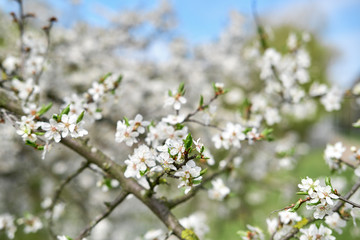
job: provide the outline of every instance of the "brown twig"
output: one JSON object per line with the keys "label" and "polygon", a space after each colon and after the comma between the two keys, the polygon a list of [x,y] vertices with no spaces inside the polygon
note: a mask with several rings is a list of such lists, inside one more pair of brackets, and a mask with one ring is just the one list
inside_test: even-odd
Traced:
{"label": "brown twig", "polygon": [[84,162],[79,169],[78,169],[72,174],[67,177],[59,186],[55,192],[54,197],[53,197],[51,206],[47,209],[50,211],[49,224],[49,231],[53,238],[56,239],[57,239],[53,229],[53,210],[56,204],[60,198],[60,196],[63,190],[67,184],[68,184],[80,174],[87,168],[89,164],[88,162]]}
{"label": "brown twig", "polygon": [[94,227],[104,219],[109,216],[118,205],[122,203],[129,193],[125,191],[122,191],[118,197],[110,203],[105,206],[107,206],[107,210],[103,213],[97,217],[80,233],[78,237],[75,238],[75,240],[81,240],[89,235]]}

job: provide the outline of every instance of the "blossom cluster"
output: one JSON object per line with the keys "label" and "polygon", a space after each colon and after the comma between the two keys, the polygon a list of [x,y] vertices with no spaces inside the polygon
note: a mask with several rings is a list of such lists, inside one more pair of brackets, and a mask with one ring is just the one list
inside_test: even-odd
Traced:
{"label": "blossom cluster", "polygon": [[302,179],[300,184],[298,184],[300,191],[306,193],[310,199],[306,206],[310,210],[315,210],[313,214],[315,219],[323,219],[325,215],[332,213],[332,209],[335,204],[333,200],[337,200],[339,198],[334,192],[330,183],[326,186],[321,186],[319,180],[314,181],[308,177],[306,179]]}
{"label": "blossom cluster", "polygon": [[[49,150],[49,142],[53,140],[57,143],[61,141],[61,139],[69,136],[73,138],[77,138],[82,137],[88,134],[87,130],[83,128],[84,123],[83,119],[84,115],[84,111],[80,115],[72,114],[70,111],[70,104],[59,114],[54,114],[52,118],[48,122],[43,121],[39,121],[41,115],[42,115],[50,109],[52,105],[51,104],[38,109],[36,105],[32,105],[34,111],[30,111],[30,115],[21,117],[21,120],[16,122],[18,128],[16,132],[18,133],[27,144],[39,150],[43,150],[43,158],[45,157],[45,153]],[[44,145],[35,143],[39,137],[43,137],[46,144]]]}
{"label": "blossom cluster", "polygon": [[299,222],[302,218],[295,212],[291,212],[290,210],[285,210],[278,213],[278,218],[266,219],[267,226],[269,234],[274,237],[272,238],[275,240],[279,240],[281,239],[287,234],[291,231],[295,224]]}
{"label": "blossom cluster", "polygon": [[64,100],[65,102],[63,106],[64,107],[70,104],[71,106],[71,112],[74,114],[79,114],[85,110],[87,113],[89,120],[93,121],[102,119],[100,104],[104,100],[107,93],[111,93],[114,94],[120,83],[122,79],[122,76],[118,74],[112,74],[110,73],[100,78],[100,80],[92,83],[92,87],[87,90],[88,91],[80,95],[74,93],[69,97],[65,97]]}
{"label": "blossom cluster", "polygon": [[346,165],[341,162],[342,156],[346,149],[342,144],[341,142],[338,142],[333,145],[329,144],[328,144],[325,150],[324,155],[325,160],[328,165],[329,165],[330,169],[337,170],[345,170],[346,166]]}
{"label": "blossom cluster", "polygon": [[301,234],[300,239],[301,240],[316,239],[333,240],[337,239],[335,237],[331,235],[332,233],[331,229],[325,227],[321,224],[319,228],[315,225],[317,224],[313,224],[309,226],[311,227],[305,229],[305,228],[300,229]]}
{"label": "blossom cluster", "polygon": [[30,214],[26,214],[24,218],[19,218],[15,221],[15,217],[7,213],[0,215],[0,231],[4,231],[8,238],[10,239],[14,239],[17,228],[16,223],[19,225],[24,225],[24,233],[26,234],[30,233],[34,233],[42,229],[43,228],[43,224],[39,217],[34,216]]}

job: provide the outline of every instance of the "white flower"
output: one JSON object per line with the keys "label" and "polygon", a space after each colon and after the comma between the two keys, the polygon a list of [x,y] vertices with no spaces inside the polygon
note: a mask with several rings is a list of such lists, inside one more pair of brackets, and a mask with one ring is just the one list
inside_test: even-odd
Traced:
{"label": "white flower", "polygon": [[20,59],[10,55],[11,56],[7,56],[5,60],[2,62],[2,66],[4,67],[7,74],[9,74],[13,73],[20,64]]}
{"label": "white flower", "polygon": [[15,235],[15,233],[17,229],[14,223],[14,217],[9,214],[5,213],[0,215],[0,230],[4,230],[6,234],[9,239],[13,239]]}
{"label": "white flower", "polygon": [[326,94],[326,93],[328,89],[328,88],[325,84],[321,84],[317,82],[314,82],[311,86],[309,92],[310,96],[314,96],[313,97],[317,96],[321,96],[325,94]]}
{"label": "white flower", "polygon": [[323,204],[320,203],[320,204],[314,206],[306,205],[306,208],[310,210],[313,209],[315,209],[315,212],[313,214],[314,218],[317,219],[323,219],[325,215],[331,214],[332,212],[332,206],[328,204],[323,205]]}
{"label": "white flower", "polygon": [[294,50],[297,46],[297,37],[295,33],[290,33],[287,40],[287,46],[290,50]]}
{"label": "white flower", "polygon": [[148,168],[152,168],[156,165],[155,161],[155,157],[154,153],[149,147],[145,145],[140,146],[134,150],[134,154],[129,156],[129,160],[125,160],[125,164],[127,165],[127,168],[125,172],[125,176],[128,177],[134,177],[141,178],[141,172],[145,172]]}
{"label": "white flower", "polygon": [[183,140],[179,140],[167,139],[164,146],[158,147],[157,149],[162,152],[167,152],[169,149],[171,155],[175,160],[178,164],[182,163],[184,159],[182,157],[183,152],[184,154],[185,149],[184,145],[182,141]]}
{"label": "white flower", "polygon": [[246,134],[246,138],[247,136],[248,142],[249,144],[253,144],[254,140],[255,140],[259,139],[260,135],[257,131],[257,129],[256,128],[252,128],[250,132],[249,130]]}
{"label": "white flower", "polygon": [[[27,82],[23,82],[17,79],[13,79],[12,82],[12,86],[18,91],[18,95],[20,99],[25,100],[29,98],[29,100],[33,100],[35,95],[39,93],[40,91],[40,90],[39,86],[35,85],[34,80],[31,78],[30,78],[25,81]],[[31,93],[31,97],[30,95]]]}
{"label": "white flower", "polygon": [[288,224],[297,222],[301,220],[301,217],[295,212],[291,212],[288,210],[284,211],[279,212],[279,216],[280,220],[283,224],[288,225]]}
{"label": "white flower", "polygon": [[99,82],[93,82],[92,86],[93,87],[89,89],[88,92],[91,96],[94,101],[97,102],[98,102],[101,97],[103,96],[104,92],[105,88],[104,90],[104,85],[102,84],[97,83]]}
{"label": "white flower", "polygon": [[321,224],[318,230],[315,224],[311,224],[309,228],[306,229],[302,228],[301,227],[300,232],[303,234],[300,236],[300,240],[313,240],[317,239],[326,240],[335,240],[336,238],[330,234],[332,234],[332,232],[329,228],[325,227]]}
{"label": "white flower", "polygon": [[241,234],[242,238],[242,240],[264,240],[265,238],[263,233],[261,229],[260,228],[249,225],[247,225],[247,227],[249,231],[244,234]]}
{"label": "white flower", "polygon": [[213,140],[216,149],[218,149],[222,147],[222,145],[225,149],[229,149],[230,145],[228,141],[226,140],[228,139],[224,139],[221,134],[217,134],[212,137],[212,142]]}
{"label": "white flower", "polygon": [[320,187],[322,186],[317,186],[315,189],[317,193],[317,196],[323,205],[324,204],[326,203],[330,205],[334,205],[334,201],[333,203],[332,199],[338,199],[339,197],[333,193],[332,194],[332,190],[330,186]]}
{"label": "white flower", "polygon": [[16,122],[19,126],[19,127],[16,132],[16,133],[22,137],[24,141],[28,140],[34,142],[36,141],[37,137],[35,133],[34,133],[35,131],[40,125],[34,121],[34,116],[26,117],[28,116],[22,116],[21,119],[21,121]]}
{"label": "white flower", "polygon": [[138,114],[137,114],[134,120],[130,120],[129,123],[132,128],[133,126],[133,131],[137,130],[136,131],[140,134],[143,134],[145,131],[145,127],[151,124],[150,123],[149,121],[142,121],[143,119],[142,115]]}
{"label": "white flower", "polygon": [[87,130],[83,128],[84,122],[85,121],[81,121],[81,122],[75,124],[74,130],[71,133],[71,137],[75,138],[82,137],[88,134],[88,131]]}
{"label": "white flower", "polygon": [[164,170],[169,170],[171,169],[176,171],[177,169],[174,165],[174,160],[170,157],[169,153],[165,152],[161,152],[157,157],[157,160],[161,165]]}
{"label": "white flower", "polygon": [[305,178],[307,179],[302,179],[301,182],[301,184],[298,184],[298,186],[300,189],[300,191],[308,192],[311,188],[315,188],[315,187],[319,186],[320,182],[321,181],[317,180],[314,182],[311,178],[307,177]]}
{"label": "white flower", "polygon": [[192,187],[198,185],[198,181],[199,181],[203,178],[200,176],[201,168],[197,166],[193,160],[190,160],[179,170],[173,175],[176,176],[180,178],[181,179],[181,183],[179,184],[178,188],[185,186],[185,194],[186,194],[190,191]]}
{"label": "white flower", "polygon": [[134,129],[130,126],[127,126],[124,120],[122,121],[118,121],[117,123],[117,127],[115,137],[115,141],[120,143],[124,141],[125,141],[126,145],[131,146],[135,143],[137,143],[137,139],[136,139],[139,135],[139,133],[135,131],[132,130]]}
{"label": "white flower", "polygon": [[281,115],[280,117],[278,109],[274,108],[267,108],[265,112],[264,117],[268,125],[271,126],[275,124],[280,122],[281,120]]}
{"label": "white flower", "polygon": [[240,141],[244,140],[246,137],[244,133],[243,134],[244,128],[239,124],[234,124],[230,122],[228,122],[224,131],[220,134],[215,135],[211,138],[214,143],[216,148],[221,148],[222,146],[226,149],[229,149],[230,145],[238,148],[242,147]]}
{"label": "white flower", "polygon": [[340,160],[342,157],[342,156],[346,149],[342,144],[341,142],[338,142],[334,145],[332,145],[328,144],[326,148],[324,153],[324,157],[327,163],[331,169],[339,170],[341,168],[344,170],[346,166],[344,164],[340,165]]}
{"label": "white flower", "polygon": [[268,231],[271,234],[269,235],[273,235],[276,231],[279,225],[278,219],[276,218],[272,218],[274,219],[266,219],[266,220]]}
{"label": "white flower", "polygon": [[76,125],[77,117],[76,115],[72,115],[70,116],[66,114],[63,114],[61,118],[61,122],[58,123],[58,125],[62,132],[62,137],[64,138],[70,133],[74,132]]}
{"label": "white flower", "polygon": [[326,111],[330,112],[335,110],[339,110],[341,106],[342,97],[342,93],[341,92],[338,88],[334,87],[329,91],[328,90],[327,94],[322,97],[320,101],[324,106],[326,110]]}
{"label": "white flower", "polygon": [[25,225],[24,230],[25,233],[34,233],[43,228],[43,225],[40,219],[37,217],[30,214],[29,214],[22,218],[18,219],[17,222],[20,225]]}
{"label": "white flower", "polygon": [[200,138],[198,139],[196,140],[198,141],[193,140],[193,142],[195,146],[197,151],[200,153],[202,148],[204,145],[200,142]]}
{"label": "white flower", "polygon": [[60,128],[58,122],[53,119],[50,119],[49,123],[45,122],[42,123],[41,127],[45,132],[44,137],[49,140],[54,139],[55,142],[60,142],[61,138],[60,132]]}
{"label": "white flower", "polygon": [[212,180],[211,182],[213,186],[208,192],[208,195],[210,199],[215,199],[213,200],[221,201],[230,193],[230,189],[223,183],[222,179],[218,178],[219,179]]}
{"label": "white flower", "polygon": [[69,238],[67,236],[63,235],[61,236],[57,236],[57,239],[60,240],[69,240]]}
{"label": "white flower", "polygon": [[149,230],[144,236],[144,240],[164,240],[166,239],[166,235],[162,229],[158,229],[154,230]]}
{"label": "white flower", "polygon": [[[82,109],[86,109],[86,111],[89,117],[91,117],[91,120],[100,120],[102,117],[102,115],[98,108],[96,103],[93,102],[93,103],[84,104],[83,106],[84,107],[80,109],[76,109],[76,111],[78,111],[80,110],[79,114],[83,111]],[[74,110],[75,112],[75,109]]]}
{"label": "white flower", "polygon": [[209,232],[209,228],[206,223],[206,216],[204,213],[200,212],[196,212],[188,217],[180,219],[179,221],[180,223],[184,228],[193,230],[197,236],[200,238],[198,239],[203,239],[206,233]]}
{"label": "white flower", "polygon": [[176,110],[180,110],[181,108],[181,104],[185,104],[187,102],[186,98],[181,95],[182,94],[177,93],[176,94],[171,96],[167,95],[164,106],[174,106],[172,107]]}
{"label": "white flower", "polygon": [[36,113],[42,108],[38,107],[37,106],[37,105],[33,103],[28,103],[27,105],[23,106],[23,109],[24,113],[25,113],[32,116],[36,116]]}
{"label": "white flower", "polygon": [[343,229],[346,225],[346,221],[342,219],[338,213],[336,212],[332,213],[334,214],[325,217],[325,223],[330,227],[336,231],[340,234],[342,233],[342,227]]}
{"label": "white flower", "polygon": [[162,118],[162,122],[168,123],[172,125],[176,125],[178,123],[182,123],[185,118],[185,116],[183,115],[169,115],[165,118]]}

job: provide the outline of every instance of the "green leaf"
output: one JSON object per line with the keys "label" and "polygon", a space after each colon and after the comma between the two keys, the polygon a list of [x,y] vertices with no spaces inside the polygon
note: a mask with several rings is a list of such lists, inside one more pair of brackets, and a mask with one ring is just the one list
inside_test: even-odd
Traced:
{"label": "green leaf", "polygon": [[262,131],[261,135],[263,135],[266,140],[269,141],[273,141],[274,139],[271,134],[273,133],[273,129],[271,128],[266,128]]}
{"label": "green leaf", "polygon": [[78,117],[76,123],[77,123],[81,122],[84,116],[84,112],[86,111],[82,111],[80,115]]}
{"label": "green leaf", "polygon": [[313,206],[317,205],[321,203],[319,200],[318,202],[314,203],[309,203],[306,205]]}
{"label": "green leaf", "polygon": [[308,193],[306,192],[298,192],[295,194],[300,195],[308,195]]}
{"label": "green leaf", "polygon": [[117,80],[117,82],[116,80],[117,84],[120,84],[123,78],[123,77],[124,76],[120,75]]}
{"label": "green leaf", "polygon": [[331,182],[331,181],[330,177],[326,177],[325,180],[326,185],[332,187]]}
{"label": "green leaf", "polygon": [[42,136],[46,133],[44,132],[34,132],[35,135]]}
{"label": "green leaf", "polygon": [[70,111],[70,103],[67,107],[62,110],[61,115],[62,116],[64,114],[68,114]]}
{"label": "green leaf", "polygon": [[36,113],[37,116],[41,116],[47,112],[47,111],[51,109],[52,105],[52,103],[47,104],[49,105],[43,105],[41,109]]}
{"label": "green leaf", "polygon": [[212,86],[215,92],[219,91],[218,90],[215,83],[213,81]]}
{"label": "green leaf", "polygon": [[299,201],[297,201],[295,205],[295,206],[291,209],[295,211],[298,210],[301,204],[301,203],[300,199]]}
{"label": "green leaf", "polygon": [[246,134],[251,131],[252,131],[253,128],[249,127],[248,127],[242,132],[245,134]]}
{"label": "green leaf", "polygon": [[100,78],[99,83],[103,83],[108,77],[112,75],[112,73],[111,72],[106,74]]}
{"label": "green leaf", "polygon": [[37,148],[37,144],[36,143],[29,140],[27,140],[26,139],[25,144],[31,146],[35,148]]}
{"label": "green leaf", "polygon": [[129,126],[130,126],[130,124],[128,118],[124,116],[124,120],[126,125]]}
{"label": "green leaf", "polygon": [[189,150],[191,147],[193,142],[191,134],[189,133],[185,140],[184,139],[184,144],[185,150]]}
{"label": "green leaf", "polygon": [[112,189],[111,181],[112,180],[108,178],[104,178],[103,181],[104,185],[105,185],[110,189]]}
{"label": "green leaf", "polygon": [[54,114],[52,117],[54,120],[59,121],[60,121],[60,115]]}
{"label": "green leaf", "polygon": [[168,96],[172,97],[172,95],[173,95],[171,90],[168,90]]}
{"label": "green leaf", "polygon": [[35,148],[38,150],[44,150],[44,146],[40,145],[39,145]]}
{"label": "green leaf", "polygon": [[193,180],[193,184],[196,185],[200,184],[202,181],[203,180]]}
{"label": "green leaf", "polygon": [[147,168],[145,171],[140,171],[140,175],[143,176],[145,175],[148,170]]}
{"label": "green leaf", "polygon": [[184,125],[180,124],[181,123],[177,123],[175,126],[175,130],[180,130],[184,128]]}
{"label": "green leaf", "polygon": [[200,176],[204,175],[207,171],[207,168],[206,168],[202,170],[201,169]]}
{"label": "green leaf", "polygon": [[204,100],[202,95],[200,95],[199,107],[201,108],[203,106]]}
{"label": "green leaf", "polygon": [[180,95],[184,95],[185,91],[184,89],[185,85],[185,83],[183,82],[181,83],[180,84],[178,88],[178,91],[177,91]]}

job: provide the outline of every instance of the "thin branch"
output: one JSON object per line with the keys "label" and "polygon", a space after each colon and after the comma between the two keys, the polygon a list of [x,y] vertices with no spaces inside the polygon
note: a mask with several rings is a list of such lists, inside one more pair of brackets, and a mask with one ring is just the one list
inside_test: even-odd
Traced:
{"label": "thin branch", "polygon": [[345,202],[350,204],[354,207],[356,208],[360,208],[360,204],[358,204],[347,199],[341,196],[339,196],[339,199]]}
{"label": "thin branch", "polygon": [[52,200],[52,203],[48,210],[50,211],[49,224],[49,231],[53,238],[56,239],[56,234],[54,233],[53,226],[53,210],[56,204],[60,198],[60,196],[63,190],[67,184],[68,184],[74,179],[81,173],[89,166],[89,162],[84,162],[79,169],[78,169],[72,174],[67,177],[60,185],[55,192],[54,196]]}
{"label": "thin branch", "polygon": [[[360,188],[360,179],[357,179],[359,180],[355,183],[347,194],[343,196],[343,198],[348,200],[349,199],[350,199],[352,195],[354,195],[356,191]],[[340,209],[344,204],[344,202],[340,202],[340,200],[335,206],[333,209],[334,212],[338,212]]]}
{"label": "thin branch", "polygon": [[185,122],[191,119],[192,116],[195,116],[198,112],[202,111],[206,108],[209,107],[210,104],[220,96],[220,94],[215,94],[209,101],[207,104],[200,106],[193,112],[188,114],[182,122]]}
{"label": "thin branch", "polygon": [[341,162],[350,167],[354,169],[358,167],[356,166],[352,163],[348,161],[342,159],[338,159],[339,162],[341,163]]}
{"label": "thin branch", "polygon": [[182,121],[185,122],[191,122],[196,123],[203,126],[208,127],[214,128],[218,130],[223,131],[223,129],[215,125],[211,124],[206,124],[197,120],[193,119],[189,119]]}
{"label": "thin branch", "polygon": [[129,193],[125,191],[122,191],[118,197],[112,202],[109,204],[107,204],[107,210],[103,213],[97,217],[96,217],[94,221],[93,221],[80,233],[78,237],[75,238],[75,240],[81,240],[89,235],[94,227],[104,219],[109,216],[118,205],[122,203]]}

